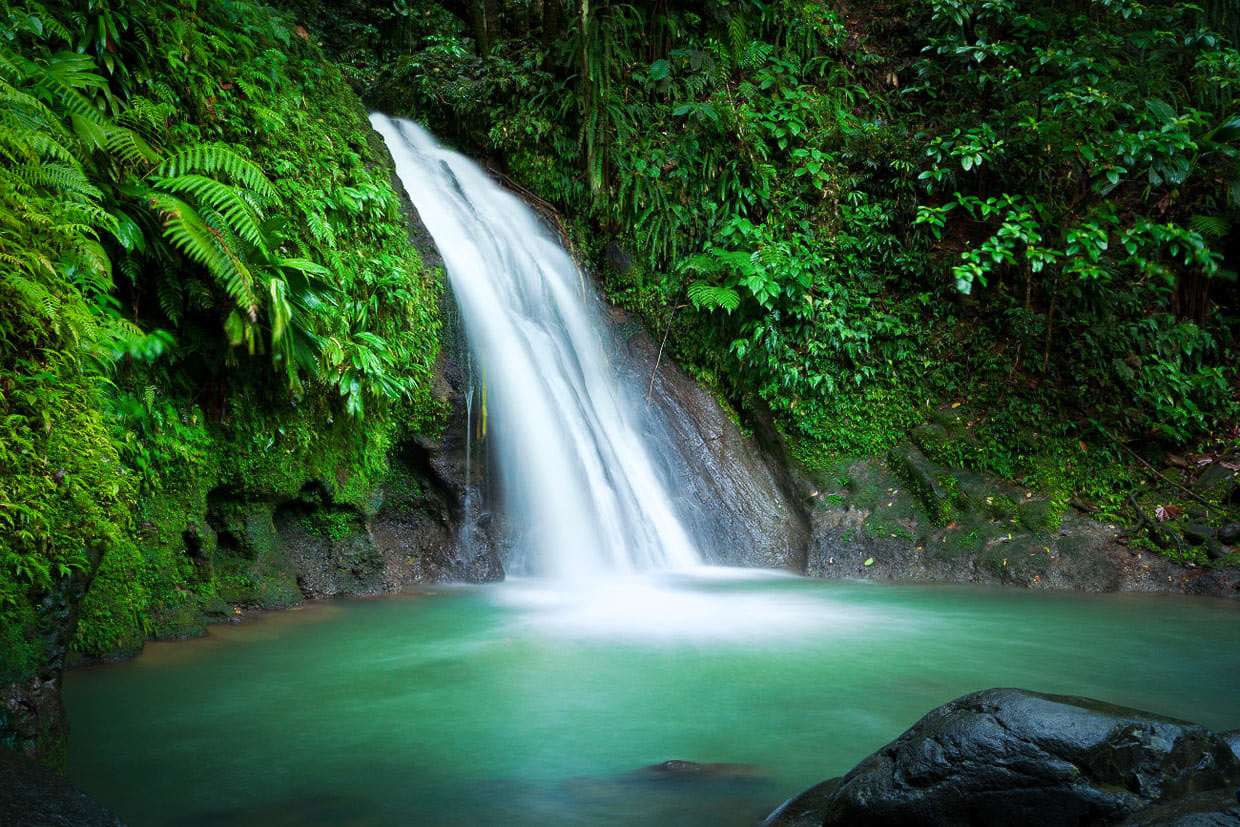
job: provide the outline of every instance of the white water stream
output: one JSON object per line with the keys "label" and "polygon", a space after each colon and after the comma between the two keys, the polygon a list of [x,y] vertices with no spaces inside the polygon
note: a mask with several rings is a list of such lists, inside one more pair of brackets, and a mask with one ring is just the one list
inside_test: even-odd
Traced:
{"label": "white water stream", "polygon": [[507,561],[509,570],[587,583],[619,574],[695,567],[700,558],[694,544],[672,506],[673,501],[654,458],[675,456],[669,449],[650,443],[654,429],[647,427],[639,394],[621,384],[607,359],[605,335],[596,300],[578,268],[529,208],[464,156],[442,147],[418,124],[375,113],[370,120],[391,151],[400,178],[441,253],[477,363],[485,376],[489,427],[502,484],[505,511],[519,534],[520,559]]}

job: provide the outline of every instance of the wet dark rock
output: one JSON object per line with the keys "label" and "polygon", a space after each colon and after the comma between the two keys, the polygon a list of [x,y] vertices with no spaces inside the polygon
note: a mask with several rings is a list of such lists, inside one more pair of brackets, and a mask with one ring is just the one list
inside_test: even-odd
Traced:
{"label": "wet dark rock", "polygon": [[1237,757],[1240,760],[1240,729],[1220,733],[1219,735]]}
{"label": "wet dark rock", "polygon": [[59,692],[62,672],[76,626],[81,601],[96,572],[102,550],[102,545],[91,544],[86,550],[91,563],[89,567],[74,567],[68,575],[57,578],[49,590],[35,600],[35,624],[27,631],[31,665],[27,674],[12,676],[8,683],[0,683],[0,744],[54,769],[63,770],[67,759],[67,738],[69,727]]}
{"label": "wet dark rock", "polygon": [[695,536],[706,539],[703,551],[711,562],[726,565],[770,567],[804,571],[810,526],[802,495],[790,472],[779,437],[767,418],[759,415],[754,436],[744,437],[729,411],[663,354],[658,344],[639,324],[616,310],[613,315],[613,333],[626,356],[617,367],[629,373],[629,379],[648,391],[650,405],[660,414],[658,426],[676,449],[675,456],[656,457],[670,481],[677,507]]}
{"label": "wet dark rock", "polygon": [[824,813],[827,809],[834,794],[842,779],[833,778],[814,786],[785,802],[762,822],[761,827],[820,827]]}
{"label": "wet dark rock", "polygon": [[829,791],[820,785],[787,802],[770,817],[788,817],[769,824],[984,825],[1101,824],[1117,822],[1153,804],[1164,804],[1187,795],[1210,790],[1228,790],[1240,783],[1240,761],[1220,737],[1201,726],[1084,698],[1048,695],[1014,689],[994,689],[967,695],[930,712],[907,732],[857,765]]}
{"label": "wet dark rock", "polygon": [[653,779],[702,779],[736,781],[764,780],[770,777],[769,771],[756,765],[741,763],[702,763],[691,761],[673,759],[646,767],[637,772],[638,776]]}
{"label": "wet dark rock", "polygon": [[1192,523],[1183,530],[1184,537],[1192,546],[1201,545],[1214,537],[1214,531],[1207,526],[1197,523]]}
{"label": "wet dark rock", "polygon": [[122,822],[68,782],[65,778],[41,765],[4,747],[0,747],[0,824],[16,827],[37,827],[60,825],[67,827],[90,827],[122,825]]}
{"label": "wet dark rock", "polygon": [[494,537],[496,524],[483,509],[480,497],[465,480],[463,439],[459,451],[451,434],[455,427],[466,427],[463,420],[449,429],[449,435],[436,443],[409,445],[393,463],[394,471],[387,488],[384,504],[371,523],[371,535],[383,560],[384,590],[393,591],[419,584],[442,582],[487,582],[504,579],[504,572]]}
{"label": "wet dark rock", "polygon": [[1204,499],[1215,504],[1222,504],[1229,501],[1237,489],[1237,471],[1226,466],[1236,464],[1236,457],[1229,457],[1227,461],[1216,461],[1205,467],[1197,478],[1191,484],[1191,489]]}
{"label": "wet dark rock", "polygon": [[1237,795],[1230,790],[1197,793],[1163,804],[1155,805],[1141,810],[1120,822],[1118,827],[1240,827],[1240,806]]}
{"label": "wet dark rock", "polygon": [[633,256],[627,249],[613,242],[608,242],[603,249],[603,255],[606,266],[619,275],[625,275],[633,269]]}
{"label": "wet dark rock", "polygon": [[1206,540],[1205,545],[1205,551],[1208,559],[1212,561],[1220,560],[1227,556],[1227,550],[1218,540],[1211,538]]}
{"label": "wet dark rock", "polygon": [[1234,522],[1223,525],[1219,530],[1217,535],[1220,542],[1229,545],[1240,545],[1240,523]]}
{"label": "wet dark rock", "polygon": [[62,674],[60,666],[56,664],[37,674],[7,684],[0,695],[0,747],[6,746],[14,748],[28,757],[54,769],[63,770],[66,762],[66,739],[69,727],[59,689]]}
{"label": "wet dark rock", "polygon": [[[892,450],[887,460],[853,460],[819,474],[810,509],[811,533],[805,572],[816,577],[919,582],[978,583],[1087,591],[1157,591],[1240,598],[1240,569],[1180,566],[1161,555],[1124,545],[1118,529],[1037,494],[985,476],[933,462],[913,444],[906,443]],[[1213,560],[1222,557],[1217,540],[1206,540],[1206,550]]]}

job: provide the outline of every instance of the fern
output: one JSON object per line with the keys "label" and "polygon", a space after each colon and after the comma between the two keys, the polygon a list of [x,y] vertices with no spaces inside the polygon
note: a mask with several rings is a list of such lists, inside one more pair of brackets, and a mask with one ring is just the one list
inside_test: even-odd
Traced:
{"label": "fern", "polygon": [[136,132],[129,129],[117,127],[111,127],[105,131],[105,144],[110,152],[130,167],[138,167],[151,165],[157,163],[163,155]]}
{"label": "fern", "polygon": [[1190,228],[1205,237],[1218,240],[1227,237],[1231,229],[1232,222],[1224,216],[1216,215],[1204,215],[1198,214],[1190,217],[1188,223]]}
{"label": "fern", "polygon": [[23,59],[18,65],[26,75],[43,88],[45,94],[71,114],[100,123],[106,123],[106,115],[82,91],[89,89],[96,89],[106,93],[107,83],[96,71],[93,60],[88,56],[67,52],[63,52],[51,57],[45,65]]}
{"label": "fern", "polygon": [[183,253],[192,260],[206,267],[221,284],[227,294],[252,324],[257,320],[258,302],[254,287],[255,279],[238,253],[226,245],[218,229],[208,226],[203,217],[189,204],[171,195],[157,192],[150,196],[151,205],[164,217],[164,235]]}
{"label": "fern", "polygon": [[194,172],[207,173],[222,173],[261,197],[270,198],[275,196],[275,191],[268,179],[256,165],[224,146],[208,144],[199,144],[190,147],[168,158],[153,171],[152,177],[168,179]]}
{"label": "fern", "polygon": [[56,192],[60,196],[71,200],[84,202],[97,201],[102,198],[102,192],[88,181],[80,168],[59,164],[28,164],[17,170],[18,175],[30,185]]}
{"label": "fern", "polygon": [[261,226],[261,216],[242,196],[235,188],[203,175],[188,173],[172,178],[156,178],[151,182],[156,188],[172,193],[193,195],[200,205],[204,205],[222,216],[231,230],[256,248],[265,249],[266,241]]}
{"label": "fern", "polygon": [[721,308],[730,313],[739,307],[740,297],[736,290],[731,288],[713,285],[700,281],[694,281],[687,289],[687,295],[689,299],[696,307],[710,309]]}

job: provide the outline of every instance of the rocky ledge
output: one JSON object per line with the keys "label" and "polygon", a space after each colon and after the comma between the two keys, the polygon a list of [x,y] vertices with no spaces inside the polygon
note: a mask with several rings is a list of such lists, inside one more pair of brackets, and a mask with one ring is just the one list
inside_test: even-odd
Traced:
{"label": "rocky ledge", "polygon": [[[856,460],[814,476],[806,496],[811,529],[804,573],[817,577],[926,582],[978,583],[1087,591],[1153,591],[1240,598],[1240,528],[1230,522],[1209,530],[1190,514],[1162,524],[1147,520],[1141,529],[1103,523],[1071,504],[1049,499],[1036,490],[1018,487],[959,467],[944,459],[969,438],[953,410],[937,411],[934,421],[919,427],[884,457]],[[1240,504],[1240,476],[1227,461],[1211,464],[1191,485],[1216,521]],[[1200,562],[1183,565],[1132,542],[1148,533],[1152,541],[1180,544],[1183,559],[1197,558]]]}
{"label": "rocky ledge", "polygon": [[1048,695],[1016,689],[992,689],[964,696],[930,712],[903,735],[862,761],[843,777],[826,781],[785,802],[763,822],[764,827],[807,827],[811,825],[957,825],[1021,827],[1025,825],[1240,825],[1236,788],[1240,785],[1240,755],[1235,754],[1236,733],[1218,735],[1201,726],[1084,698]]}
{"label": "rocky ledge", "polygon": [[74,827],[120,827],[122,822],[55,772],[0,745],[0,824],[22,827],[40,825]]}

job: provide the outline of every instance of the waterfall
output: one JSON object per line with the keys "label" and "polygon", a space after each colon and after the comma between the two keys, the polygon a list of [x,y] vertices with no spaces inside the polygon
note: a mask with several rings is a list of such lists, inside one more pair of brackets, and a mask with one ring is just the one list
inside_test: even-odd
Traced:
{"label": "waterfall", "polygon": [[373,114],[370,121],[389,147],[400,178],[441,253],[475,358],[486,381],[493,454],[499,471],[505,511],[518,534],[519,559],[508,561],[511,570],[560,578],[589,579],[612,573],[689,568],[698,562],[698,552],[673,507],[673,500],[655,459],[677,456],[666,446],[655,445],[638,390],[624,386],[607,360],[608,338],[587,280],[530,209],[467,158],[440,146],[426,130],[409,121]]}

